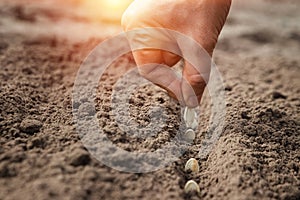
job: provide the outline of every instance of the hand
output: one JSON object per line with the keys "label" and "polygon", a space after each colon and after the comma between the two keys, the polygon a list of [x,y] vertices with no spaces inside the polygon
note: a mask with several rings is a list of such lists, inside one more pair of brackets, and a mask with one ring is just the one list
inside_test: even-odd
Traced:
{"label": "hand", "polygon": [[[122,20],[122,26],[124,31],[128,31],[139,28],[156,27],[170,29],[181,33],[193,39],[201,45],[211,57],[212,55],[220,33],[226,20],[231,4],[231,0],[145,0],[135,0],[128,8],[123,15]],[[172,70],[168,69],[177,63],[182,57],[169,52],[161,50],[144,49],[133,52],[134,59],[139,67],[139,71],[142,76],[156,84],[167,90],[170,95],[189,107],[196,107],[201,100],[202,95],[209,77],[209,72],[206,72],[208,77],[202,77],[196,67],[185,61],[183,69],[182,79],[179,79]],[[159,65],[145,65],[150,63],[156,63]],[[150,34],[142,37],[152,37]],[[168,66],[163,68],[162,64]],[[140,37],[138,34],[136,37]],[[208,67],[210,69],[210,63]]]}

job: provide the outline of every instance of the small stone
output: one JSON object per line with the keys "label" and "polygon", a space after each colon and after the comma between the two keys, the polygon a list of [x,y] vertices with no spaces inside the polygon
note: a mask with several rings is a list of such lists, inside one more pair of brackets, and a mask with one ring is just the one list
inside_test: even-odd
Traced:
{"label": "small stone", "polygon": [[184,189],[185,193],[190,193],[195,192],[200,193],[200,189],[198,184],[193,180],[189,180],[185,185]]}
{"label": "small stone", "polygon": [[248,112],[244,111],[242,111],[241,114],[242,119],[248,119],[246,120],[252,119],[250,118],[252,117],[248,116]]}
{"label": "small stone", "polygon": [[73,151],[71,155],[70,154],[70,159],[69,161],[70,165],[75,166],[75,167],[78,166],[83,166],[89,164],[91,160],[89,153],[85,151],[80,149],[79,151],[79,149],[74,151]]}
{"label": "small stone", "polygon": [[188,129],[183,136],[183,139],[189,142],[192,142],[195,138],[196,137],[195,133],[193,129]]}
{"label": "small stone", "polygon": [[6,178],[16,176],[16,171],[14,167],[10,164],[7,162],[1,162],[0,165],[0,177],[2,178]]}
{"label": "small stone", "polygon": [[198,161],[194,158],[190,158],[186,163],[185,167],[185,171],[198,172],[199,172],[199,166]]}
{"label": "small stone", "polygon": [[29,134],[33,134],[37,132],[41,129],[42,125],[42,123],[40,121],[32,119],[25,119],[21,122],[20,126],[20,130],[24,132]]}
{"label": "small stone", "polygon": [[272,93],[273,100],[274,99],[285,99],[288,97],[279,92],[275,91]]}
{"label": "small stone", "polygon": [[29,149],[36,148],[34,147],[38,148],[42,148],[45,144],[46,143],[42,137],[38,136],[39,137],[32,138],[32,140],[30,140],[27,144],[27,148]]}

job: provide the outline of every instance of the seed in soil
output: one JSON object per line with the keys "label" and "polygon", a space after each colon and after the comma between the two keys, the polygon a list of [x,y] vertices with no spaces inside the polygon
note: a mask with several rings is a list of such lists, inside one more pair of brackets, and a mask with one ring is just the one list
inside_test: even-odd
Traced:
{"label": "seed in soil", "polygon": [[185,185],[184,189],[185,193],[189,193],[194,192],[200,193],[200,189],[198,184],[193,180],[189,180]]}
{"label": "seed in soil", "polygon": [[198,172],[199,172],[199,166],[198,161],[194,158],[190,158],[186,163],[185,167],[185,171]]}
{"label": "seed in soil", "polygon": [[184,133],[183,138],[183,139],[189,142],[192,142],[195,138],[196,137],[195,133],[193,129],[189,129]]}

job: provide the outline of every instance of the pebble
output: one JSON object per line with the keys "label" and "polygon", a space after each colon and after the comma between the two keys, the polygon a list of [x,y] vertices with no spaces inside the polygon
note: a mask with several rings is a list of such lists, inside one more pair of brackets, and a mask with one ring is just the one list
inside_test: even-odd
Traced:
{"label": "pebble", "polygon": [[78,166],[83,166],[89,164],[91,160],[89,153],[83,150],[79,149],[78,149],[74,151],[73,151],[70,156],[69,161],[70,165],[75,166],[75,167]]}
{"label": "pebble", "polygon": [[42,125],[42,123],[40,121],[32,119],[25,119],[21,122],[20,126],[20,130],[24,132],[29,134],[33,134],[37,132],[41,129]]}
{"label": "pebble", "polygon": [[194,158],[190,158],[186,163],[185,167],[185,171],[199,172],[199,166],[198,161]]}
{"label": "pebble", "polygon": [[189,193],[194,192],[200,193],[200,189],[198,184],[193,180],[189,180],[185,185],[184,189],[185,193]]}
{"label": "pebble", "polygon": [[288,96],[284,95],[281,93],[277,91],[274,91],[272,94],[273,99],[286,99],[287,97]]}
{"label": "pebble", "polygon": [[6,178],[13,177],[17,175],[16,171],[12,165],[8,162],[3,162],[3,160],[0,164],[0,178]]}

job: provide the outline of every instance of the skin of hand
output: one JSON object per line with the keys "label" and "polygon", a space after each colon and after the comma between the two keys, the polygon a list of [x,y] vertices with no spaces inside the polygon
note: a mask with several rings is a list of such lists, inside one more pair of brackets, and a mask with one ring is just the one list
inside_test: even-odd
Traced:
{"label": "skin of hand", "polygon": [[[127,9],[124,13],[122,19],[122,26],[125,32],[136,29],[141,28],[153,27],[170,29],[181,33],[191,38],[201,45],[211,57],[212,55],[220,33],[223,27],[229,12],[231,4],[231,0],[135,0]],[[200,103],[208,78],[204,78],[194,66],[193,66],[185,60],[182,75],[182,79],[179,79],[172,71],[167,69],[175,65],[182,57],[163,50],[153,49],[144,49],[133,52],[134,59],[139,67],[139,73],[144,77],[168,91],[169,94],[180,102],[189,107],[196,107]],[[159,65],[146,65],[150,63],[156,63]],[[150,35],[142,37],[152,37]],[[210,70],[210,63],[208,69]]]}

